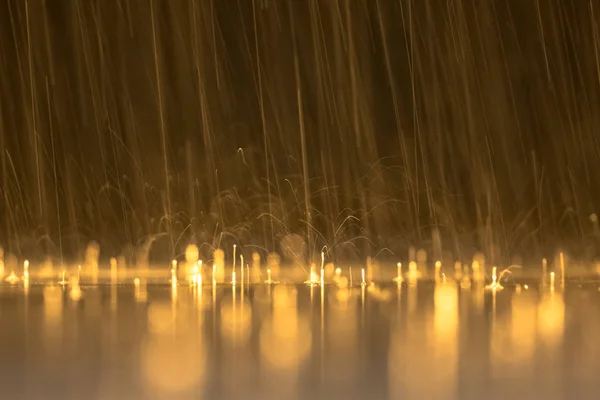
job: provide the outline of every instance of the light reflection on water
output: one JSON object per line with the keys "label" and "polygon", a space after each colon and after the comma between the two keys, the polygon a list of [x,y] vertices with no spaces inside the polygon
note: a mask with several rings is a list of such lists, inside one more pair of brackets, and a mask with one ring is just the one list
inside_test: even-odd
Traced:
{"label": "light reflection on water", "polygon": [[528,290],[516,293],[510,287],[494,295],[474,286],[467,290],[453,283],[424,283],[417,286],[326,289],[281,285],[234,288],[227,286],[197,288],[144,285],[144,297],[134,285],[114,287],[83,287],[80,300],[69,297],[69,288],[30,286],[27,296],[16,287],[0,287],[0,354],[2,398],[170,399],[225,398],[274,399],[335,398],[420,399],[493,399],[570,398],[594,398],[600,386],[595,373],[600,366],[599,322],[596,317],[600,302],[600,294],[594,289],[567,287],[567,292]]}

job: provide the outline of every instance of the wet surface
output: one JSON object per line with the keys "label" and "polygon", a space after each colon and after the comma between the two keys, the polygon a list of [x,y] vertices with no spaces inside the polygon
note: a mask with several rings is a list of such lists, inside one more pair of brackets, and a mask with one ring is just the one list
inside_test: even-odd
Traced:
{"label": "wet surface", "polygon": [[513,286],[495,294],[474,287],[466,290],[451,284],[422,283],[416,288],[390,286],[346,289],[277,285],[258,285],[232,290],[231,286],[206,287],[200,292],[187,286],[83,286],[81,299],[71,299],[68,286],[31,286],[26,294],[23,287],[0,286],[0,381],[3,399],[228,399],[233,398],[256,399],[507,399],[595,399],[600,388],[596,372],[600,366],[599,318],[600,294],[596,287],[567,286],[565,293],[532,287],[518,291]]}

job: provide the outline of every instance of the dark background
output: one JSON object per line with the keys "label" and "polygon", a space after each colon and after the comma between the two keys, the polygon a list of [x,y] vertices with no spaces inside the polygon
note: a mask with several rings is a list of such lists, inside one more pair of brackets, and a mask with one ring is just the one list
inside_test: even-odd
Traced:
{"label": "dark background", "polygon": [[188,242],[196,242],[207,255],[212,247],[236,244],[266,251],[280,250],[283,239],[297,233],[316,254],[326,244],[333,259],[405,254],[411,244],[465,259],[480,249],[495,261],[507,261],[516,254],[539,256],[563,247],[582,258],[594,256],[595,232],[590,216],[598,207],[600,116],[600,3],[596,1],[548,0],[9,0],[0,1],[0,241],[6,250],[31,257],[77,257],[90,240],[97,240],[107,255],[132,254],[132,248],[152,242],[156,257],[177,256]]}

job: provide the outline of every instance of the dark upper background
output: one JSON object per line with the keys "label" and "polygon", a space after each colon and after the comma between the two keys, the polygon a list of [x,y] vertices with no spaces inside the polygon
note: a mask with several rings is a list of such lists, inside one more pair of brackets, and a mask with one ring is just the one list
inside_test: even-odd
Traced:
{"label": "dark upper background", "polygon": [[278,250],[284,237],[296,232],[317,252],[327,243],[334,257],[363,257],[386,248],[404,257],[407,245],[440,246],[455,256],[468,257],[477,249],[503,259],[523,252],[537,255],[561,245],[588,252],[594,237],[590,216],[599,205],[600,75],[600,5],[597,1],[543,0],[7,0],[0,2],[0,241],[6,249],[20,255],[75,257],[90,240],[97,240],[108,254],[119,254],[154,237],[158,256],[177,255],[188,241],[226,246],[236,243]]}

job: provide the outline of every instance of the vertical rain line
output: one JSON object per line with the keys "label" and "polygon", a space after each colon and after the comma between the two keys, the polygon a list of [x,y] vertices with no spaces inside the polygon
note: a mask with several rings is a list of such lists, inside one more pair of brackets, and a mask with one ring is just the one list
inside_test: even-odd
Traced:
{"label": "vertical rain line", "polygon": [[258,41],[258,28],[256,14],[256,5],[254,0],[252,3],[252,8],[254,29],[255,49],[257,72],[259,99],[259,104],[261,116],[261,121],[263,137],[263,145],[265,160],[266,173],[269,213],[271,245],[272,250],[274,247],[274,230],[272,208],[271,186],[270,177],[269,155],[268,136],[266,126],[263,95],[261,65]]}
{"label": "vertical rain line", "polygon": [[52,164],[53,170],[54,184],[56,207],[56,215],[58,235],[59,246],[60,256],[60,263],[63,264],[63,247],[61,227],[60,205],[59,201],[58,176],[56,162],[56,153],[54,137],[54,131],[52,125],[52,119],[50,98],[49,89],[48,79],[46,76],[45,84],[46,88],[46,92],[48,115],[48,120],[50,136],[52,156]]}
{"label": "vertical rain line", "polygon": [[[401,153],[404,160],[404,164],[408,166],[408,157],[406,149],[405,137],[402,125],[402,118],[400,114],[400,110],[397,92],[396,91],[396,81],[393,74],[387,37],[386,27],[384,21],[384,17],[381,10],[380,0],[376,0],[377,16],[378,14],[380,32],[386,69],[394,111],[395,120],[400,147]],[[412,186],[410,178],[410,172],[409,168],[405,168],[405,181],[408,185],[409,191],[412,192]],[[406,194],[406,199],[409,206],[410,213],[412,214],[410,199],[408,194]]]}
{"label": "vertical rain line", "polygon": [[593,3],[593,1],[589,0],[591,25],[593,34],[593,39],[592,39],[594,50],[596,66],[596,72],[598,80],[598,84],[600,84],[600,56],[599,52],[600,42],[600,36],[597,29],[596,20]]}
{"label": "vertical rain line", "polygon": [[311,237],[312,220],[311,215],[309,178],[307,158],[306,139],[304,121],[301,87],[301,80],[299,70],[298,53],[294,20],[292,10],[292,3],[288,7],[291,23],[291,30],[294,58],[294,70],[296,85],[297,98],[298,116],[301,144],[302,166],[305,207],[305,215],[307,227],[307,241],[309,261],[311,257],[310,248],[312,244]]}
{"label": "vertical rain line", "polygon": [[[399,0],[400,7],[405,48],[408,59],[408,65],[411,84],[412,101],[413,109],[412,115],[413,119],[413,134],[415,130],[414,126],[416,117],[415,104],[415,99],[414,66],[413,60],[414,54],[414,48],[412,28],[412,5],[411,0],[408,0],[408,21],[406,21],[405,13],[403,4],[403,0]],[[418,197],[419,189],[417,160],[415,156],[413,171],[407,166],[412,166],[408,157],[408,148],[404,144],[404,155],[408,178],[405,180],[408,185],[408,190],[412,195],[413,210],[412,215],[415,224],[414,228],[417,234],[420,238],[419,219],[419,202]],[[405,144],[404,138],[400,143]],[[413,183],[413,173],[414,171],[414,186]],[[408,24],[408,35],[406,33]],[[416,153],[416,147],[414,152]]]}
{"label": "vertical rain line", "polygon": [[540,1],[536,0],[535,5],[536,3],[536,9],[538,22],[539,26],[538,27],[540,35],[541,42],[544,58],[545,66],[549,83],[553,89],[553,82],[551,73],[546,45],[546,40],[544,27],[541,14]]}
{"label": "vertical rain line", "polygon": [[35,93],[33,73],[33,64],[31,46],[31,37],[29,13],[29,8],[28,6],[29,0],[25,0],[25,9],[26,21],[28,58],[30,87],[31,105],[31,120],[33,131],[35,158],[36,171],[38,198],[39,216],[43,217],[42,195],[41,184],[40,167],[38,142],[37,131],[35,99]]}
{"label": "vertical rain line", "polygon": [[153,1],[151,0],[150,5],[152,29],[153,47],[155,72],[157,83],[157,93],[159,108],[160,127],[161,137],[161,141],[163,156],[163,160],[165,172],[165,185],[167,209],[167,219],[166,217],[168,232],[171,243],[171,250],[174,251],[174,239],[171,230],[172,223],[171,218],[171,202],[169,178],[169,171],[167,153],[167,145],[162,96],[161,81],[156,38],[156,30],[154,12]]}

